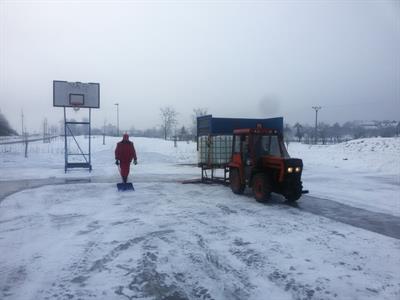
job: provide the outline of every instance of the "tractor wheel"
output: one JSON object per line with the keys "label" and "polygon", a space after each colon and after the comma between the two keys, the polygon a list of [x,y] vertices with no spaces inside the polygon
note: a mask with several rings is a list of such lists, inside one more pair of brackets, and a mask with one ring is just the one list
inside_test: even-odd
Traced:
{"label": "tractor wheel", "polygon": [[294,195],[287,196],[285,197],[288,202],[295,202],[300,198],[302,194],[292,194]]}
{"label": "tractor wheel", "polygon": [[235,168],[230,170],[229,178],[230,182],[230,186],[233,193],[237,194],[241,194],[243,193],[245,189],[245,185],[241,183],[240,177],[239,170]]}
{"label": "tractor wheel", "polygon": [[252,182],[252,187],[255,199],[259,202],[263,202],[270,199],[271,195],[271,189],[269,181],[266,175],[262,174],[256,174],[253,179]]}
{"label": "tractor wheel", "polygon": [[286,200],[289,202],[294,202],[298,200],[302,195],[302,186],[301,181],[300,183],[295,185],[290,192],[285,195]]}

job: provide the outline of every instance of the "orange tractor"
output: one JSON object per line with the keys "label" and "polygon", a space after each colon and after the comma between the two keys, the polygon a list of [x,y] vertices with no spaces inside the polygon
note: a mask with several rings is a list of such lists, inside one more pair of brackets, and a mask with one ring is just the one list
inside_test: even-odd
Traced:
{"label": "orange tractor", "polygon": [[242,194],[247,186],[251,188],[257,201],[269,200],[272,192],[281,194],[289,201],[295,201],[299,199],[303,193],[307,193],[309,191],[303,191],[301,177],[303,164],[301,159],[294,158],[290,158],[284,143],[282,134],[277,130],[261,128],[261,125],[256,128],[246,129],[234,129],[233,134],[232,155],[229,164],[229,176],[230,186],[233,192],[237,194]]}

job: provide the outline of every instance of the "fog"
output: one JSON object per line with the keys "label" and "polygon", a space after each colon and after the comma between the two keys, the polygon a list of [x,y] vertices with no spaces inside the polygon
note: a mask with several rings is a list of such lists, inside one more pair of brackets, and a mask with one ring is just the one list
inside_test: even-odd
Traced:
{"label": "fog", "polygon": [[101,97],[99,110],[93,110],[93,126],[101,126],[105,120],[109,123],[116,123],[116,108],[114,103],[120,103],[120,128],[149,128],[160,124],[159,108],[169,105],[178,110],[179,125],[189,125],[193,108],[207,108],[209,113],[221,117],[266,117],[283,116],[288,123],[302,122],[313,123],[314,112],[310,106],[321,105],[320,120],[328,123],[361,120],[399,119],[400,105],[400,7],[397,1],[354,1],[242,2],[238,1],[196,2],[72,1],[68,4],[64,1],[2,1],[0,8],[0,109],[14,128],[20,131],[21,110],[24,111],[27,130],[40,130],[44,118],[57,125],[63,116],[61,108],[52,107],[52,80],[100,82]]}

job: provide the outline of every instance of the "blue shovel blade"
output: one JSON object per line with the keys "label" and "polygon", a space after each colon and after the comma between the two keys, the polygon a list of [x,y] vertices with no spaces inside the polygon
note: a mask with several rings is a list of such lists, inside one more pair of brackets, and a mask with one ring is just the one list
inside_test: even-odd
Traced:
{"label": "blue shovel blade", "polygon": [[132,183],[128,182],[130,183],[118,183],[117,185],[118,191],[126,191],[130,190],[134,191],[134,187],[133,187]]}

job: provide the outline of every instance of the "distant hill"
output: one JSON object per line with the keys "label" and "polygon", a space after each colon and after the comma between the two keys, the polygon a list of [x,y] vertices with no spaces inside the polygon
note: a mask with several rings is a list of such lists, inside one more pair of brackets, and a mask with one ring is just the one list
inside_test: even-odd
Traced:
{"label": "distant hill", "polygon": [[4,115],[0,112],[0,136],[18,135],[18,134],[15,130],[11,128],[8,121]]}

